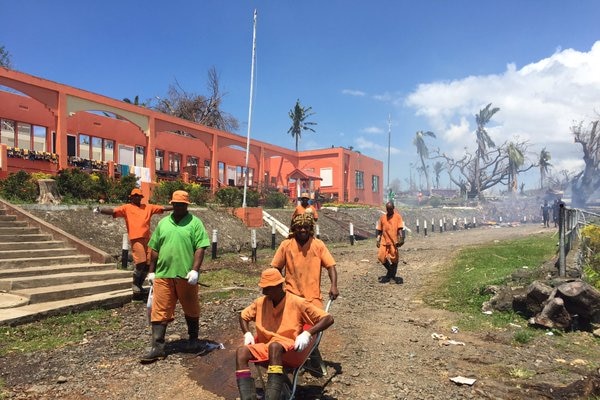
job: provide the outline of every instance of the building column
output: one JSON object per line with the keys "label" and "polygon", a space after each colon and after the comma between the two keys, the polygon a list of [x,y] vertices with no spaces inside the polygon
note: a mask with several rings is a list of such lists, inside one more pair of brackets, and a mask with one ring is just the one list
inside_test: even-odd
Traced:
{"label": "building column", "polygon": [[217,154],[218,156],[218,134],[213,133],[212,145],[210,149],[211,161],[210,159],[211,165],[211,174],[210,181],[212,193],[215,193],[218,189],[218,175],[219,177]]}
{"label": "building column", "polygon": [[58,95],[57,108],[55,111],[56,127],[56,154],[58,154],[58,170],[65,169],[68,167],[67,145],[67,119],[68,115],[67,106],[67,98],[66,94],[62,92],[57,92],[57,97]]}

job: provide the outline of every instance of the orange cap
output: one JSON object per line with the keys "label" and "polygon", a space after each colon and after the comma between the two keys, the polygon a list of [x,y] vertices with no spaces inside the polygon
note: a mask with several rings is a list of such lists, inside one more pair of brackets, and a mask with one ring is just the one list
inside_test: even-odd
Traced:
{"label": "orange cap", "polygon": [[141,189],[137,188],[134,188],[130,193],[130,197],[135,195],[139,195],[139,196],[143,197],[143,193],[142,193]]}
{"label": "orange cap", "polygon": [[262,288],[268,287],[275,286],[284,282],[285,280],[278,269],[274,268],[267,268],[261,273],[261,277],[258,286]]}
{"label": "orange cap", "polygon": [[170,204],[175,203],[182,203],[191,204],[189,200],[189,193],[183,190],[178,190],[174,192],[173,192],[171,201],[169,202]]}

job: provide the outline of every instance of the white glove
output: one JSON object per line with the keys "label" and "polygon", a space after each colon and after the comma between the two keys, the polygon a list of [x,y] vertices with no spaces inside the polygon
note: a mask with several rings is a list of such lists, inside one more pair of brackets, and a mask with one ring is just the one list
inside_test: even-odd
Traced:
{"label": "white glove", "polygon": [[254,337],[252,333],[250,332],[246,332],[244,335],[244,345],[254,345],[255,343]]}
{"label": "white glove", "polygon": [[303,331],[301,334],[296,337],[295,342],[294,349],[297,351],[301,351],[305,349],[308,345],[310,341],[311,337],[311,334],[307,331]]}
{"label": "white glove", "polygon": [[155,274],[154,272],[150,272],[149,274],[148,272],[147,279],[150,285],[152,285],[155,278]]}
{"label": "white glove", "polygon": [[192,285],[196,285],[198,282],[198,275],[199,277],[198,271],[192,270],[186,275],[186,278],[188,282],[188,284]]}
{"label": "white glove", "polygon": [[94,209],[93,207],[93,213],[96,214],[100,213],[100,209],[99,207],[95,207]]}

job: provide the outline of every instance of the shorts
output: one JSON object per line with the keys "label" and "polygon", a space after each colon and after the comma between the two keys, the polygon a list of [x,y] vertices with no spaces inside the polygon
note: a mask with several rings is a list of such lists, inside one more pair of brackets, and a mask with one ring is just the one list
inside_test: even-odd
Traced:
{"label": "shorts", "polygon": [[[284,348],[285,352],[283,356],[282,362],[285,367],[292,368],[301,367],[308,356],[316,338],[316,335],[314,335],[306,348],[301,352],[294,351],[294,344],[286,346],[284,343],[280,343]],[[264,362],[269,360],[269,353],[268,351],[269,343],[255,343],[257,344],[247,346],[254,358],[251,362],[259,363]]]}
{"label": "shorts", "polygon": [[151,322],[173,322],[175,307],[178,300],[181,305],[186,317],[198,318],[200,314],[199,298],[198,293],[199,288],[197,284],[193,285],[188,284],[187,280],[179,278],[155,278],[153,285],[153,298],[151,316]]}
{"label": "shorts", "polygon": [[131,252],[133,259],[135,265],[141,264],[143,263],[148,264],[150,259],[150,250],[148,246],[149,239],[145,238],[137,238],[139,239],[134,239],[130,241],[131,245]]}

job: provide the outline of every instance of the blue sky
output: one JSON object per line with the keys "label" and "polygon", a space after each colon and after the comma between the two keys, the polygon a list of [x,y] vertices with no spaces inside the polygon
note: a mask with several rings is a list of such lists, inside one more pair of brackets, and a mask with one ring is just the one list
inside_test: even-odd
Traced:
{"label": "blue sky", "polygon": [[[242,123],[237,133],[246,137],[248,115],[252,45],[252,17],[254,9],[258,11],[256,61],[251,138],[293,149],[295,140],[287,133],[290,123],[288,112],[297,100],[313,108],[316,133],[304,133],[299,149],[345,146],[384,161],[384,185],[387,181],[388,115],[392,116],[390,180],[398,179],[406,189],[410,164],[418,161],[412,140],[417,130],[432,130],[438,139],[426,139],[430,149],[440,148],[457,157],[466,149],[474,149],[474,115],[489,102],[500,109],[489,126],[490,135],[498,144],[508,140],[526,140],[529,145],[528,157],[535,159],[544,146],[552,153],[552,173],[581,168],[581,151],[568,131],[574,121],[589,121],[600,112],[600,2],[596,0],[411,1],[389,0],[367,2],[350,0],[256,1],[160,1],[0,0],[2,15],[0,42],[11,54],[14,69],[119,99],[138,95],[142,101],[166,95],[170,84],[177,82],[190,93],[206,94],[207,72],[213,65],[219,74],[221,88],[226,93],[223,108]],[[521,177],[529,190],[540,184],[536,172]]]}

